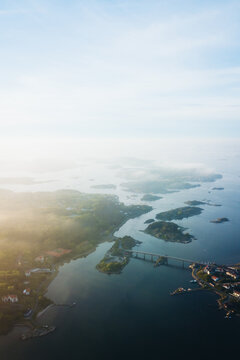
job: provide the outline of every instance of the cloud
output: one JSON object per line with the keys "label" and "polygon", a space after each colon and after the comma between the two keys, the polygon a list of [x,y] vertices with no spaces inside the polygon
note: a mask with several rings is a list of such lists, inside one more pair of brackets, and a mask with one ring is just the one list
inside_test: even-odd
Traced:
{"label": "cloud", "polygon": [[[125,133],[131,136],[140,133],[149,126],[149,135],[163,131],[170,134],[177,131],[194,133],[194,129],[202,126],[202,134],[207,123],[213,132],[218,121],[219,135],[223,135],[224,127],[227,118],[233,128],[233,135],[238,129],[239,107],[240,69],[237,63],[239,42],[237,35],[240,29],[235,14],[239,8],[238,4],[233,2],[220,4],[214,6],[214,2],[199,9],[189,10],[183,3],[182,10],[169,10],[166,17],[161,12],[153,0],[144,15],[143,7],[140,11],[136,2],[134,6],[123,2],[121,7],[102,2],[80,2],[76,8],[72,4],[67,9],[62,5],[44,3],[37,16],[37,22],[33,22],[32,14],[26,17],[24,22],[19,18],[11,29],[11,41],[2,38],[4,51],[0,95],[0,128],[2,133],[14,131],[34,133],[56,132],[89,135]],[[17,31],[21,27],[21,34]]]}

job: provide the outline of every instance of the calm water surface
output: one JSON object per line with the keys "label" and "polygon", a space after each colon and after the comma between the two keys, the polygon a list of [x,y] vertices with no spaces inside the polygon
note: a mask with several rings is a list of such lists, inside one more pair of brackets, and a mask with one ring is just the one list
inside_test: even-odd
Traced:
{"label": "calm water surface", "polygon": [[[77,302],[76,308],[53,308],[41,317],[41,322],[57,325],[57,330],[51,335],[26,342],[17,341],[20,329],[16,329],[6,337],[0,337],[0,360],[43,359],[154,359],[165,356],[169,359],[178,357],[185,358],[216,357],[225,354],[232,354],[238,347],[240,318],[225,319],[223,312],[218,310],[216,302],[217,297],[212,293],[202,292],[173,297],[169,296],[170,291],[180,286],[189,287],[191,278],[190,272],[175,265],[154,268],[152,263],[132,259],[121,275],[106,275],[100,273],[94,268],[110,247],[112,243],[102,243],[95,252],[86,258],[73,261],[61,267],[58,275],[49,287],[47,296],[58,303],[67,302]],[[240,208],[239,177],[237,172],[229,171],[228,163],[220,168],[225,177],[213,184],[207,183],[198,188],[165,195],[162,199],[152,203],[153,211],[136,219],[129,220],[116,232],[117,236],[131,235],[142,242],[139,249],[204,261],[215,261],[221,263],[232,263],[240,261],[239,220]],[[146,227],[144,220],[154,217],[156,213],[184,205],[184,201],[196,199],[200,200],[207,199],[223,205],[221,207],[203,206],[204,210],[201,215],[179,221],[179,225],[189,228],[197,239],[189,244],[180,244],[168,243],[145,234],[140,231]],[[231,222],[222,224],[213,224],[208,221],[217,217],[228,217]],[[134,200],[127,200],[127,194],[119,191],[118,196],[127,203],[139,203],[139,197]],[[225,191],[211,191],[212,186],[223,186]]]}

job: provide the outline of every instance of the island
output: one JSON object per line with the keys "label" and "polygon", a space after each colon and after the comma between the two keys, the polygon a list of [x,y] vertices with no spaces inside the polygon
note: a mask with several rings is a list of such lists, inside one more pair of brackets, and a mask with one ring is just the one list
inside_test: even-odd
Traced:
{"label": "island", "polygon": [[128,191],[136,193],[143,193],[164,194],[176,192],[181,190],[195,188],[201,186],[198,184],[192,184],[187,182],[174,180],[158,180],[154,181],[151,180],[147,181],[133,181],[121,184],[125,191]]}
{"label": "island", "polygon": [[214,206],[218,207],[223,205],[219,204],[216,204],[212,203],[209,201],[203,201],[194,200],[190,201],[187,201],[184,203],[191,206],[206,205],[210,206]]}
{"label": "island", "polygon": [[149,219],[145,221],[144,224],[149,224],[155,222],[155,219]]}
{"label": "island", "polygon": [[225,217],[221,218],[218,218],[214,220],[210,220],[211,223],[216,223],[217,224],[227,222],[229,221],[229,219]]}
{"label": "island", "polygon": [[213,187],[212,190],[220,190],[218,191],[223,190],[224,190],[224,187]]}
{"label": "island", "polygon": [[194,237],[188,233],[184,233],[185,229],[172,222],[158,221],[157,222],[151,223],[144,231],[144,232],[153,236],[160,239],[171,242],[187,243],[191,242]]}
{"label": "island", "polygon": [[105,255],[103,259],[97,264],[96,268],[101,272],[108,274],[117,274],[121,273],[124,267],[128,264],[129,260],[129,254],[124,253],[124,250],[130,250],[135,246],[141,244],[141,242],[136,240],[129,236],[126,236],[122,238],[117,238],[114,244],[110,249]]}
{"label": "island", "polygon": [[[10,331],[15,323],[22,324],[32,329],[36,327],[37,322],[36,315],[52,303],[45,295],[48,286],[58,273],[59,266],[73,259],[86,256],[95,250],[100,242],[115,240],[113,233],[130,218],[135,218],[152,210],[152,206],[144,205],[133,205],[127,206],[120,202],[117,196],[102,194],[87,194],[72,190],[62,190],[51,192],[17,193],[7,190],[0,190],[0,319],[0,334],[5,334]],[[34,333],[42,334],[41,328]]]}
{"label": "island", "polygon": [[92,185],[91,188],[98,189],[116,189],[117,187],[116,185],[112,184],[101,184],[97,185]]}
{"label": "island", "polygon": [[143,201],[155,201],[161,199],[162,197],[150,194],[146,194],[140,199]]}
{"label": "island", "polygon": [[179,220],[201,214],[201,212],[204,210],[201,208],[197,207],[185,206],[187,207],[182,207],[167,211],[159,213],[156,216],[157,219],[160,220],[166,221]]}

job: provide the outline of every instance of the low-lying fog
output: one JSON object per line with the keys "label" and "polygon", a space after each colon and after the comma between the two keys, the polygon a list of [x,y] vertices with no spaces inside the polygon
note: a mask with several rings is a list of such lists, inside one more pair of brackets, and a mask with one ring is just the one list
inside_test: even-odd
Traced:
{"label": "low-lying fog", "polygon": [[[0,187],[16,191],[50,191],[62,188],[71,188],[86,192],[100,192],[114,193],[118,187],[125,190],[136,192],[147,192],[164,193],[190,182],[205,181],[211,181],[215,180],[228,171],[238,176],[237,170],[240,159],[240,147],[238,139],[234,140],[214,139],[203,140],[198,139],[77,139],[64,139],[8,139],[0,144],[0,164],[1,168]],[[152,185],[161,182],[161,186],[152,191],[150,187],[144,185]],[[134,183],[142,183],[140,189],[133,186]],[[167,180],[168,186],[164,186]]]}

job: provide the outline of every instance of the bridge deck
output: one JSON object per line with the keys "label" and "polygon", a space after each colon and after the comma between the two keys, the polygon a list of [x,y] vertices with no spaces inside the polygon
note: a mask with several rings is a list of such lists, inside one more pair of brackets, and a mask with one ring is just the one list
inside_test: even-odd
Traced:
{"label": "bridge deck", "polygon": [[154,253],[142,251],[128,250],[123,250],[126,252],[134,254],[134,253],[137,254],[147,255],[151,256],[160,257],[162,256],[166,258],[174,260],[179,261],[190,263],[193,263],[200,264],[204,265],[204,263],[200,261],[198,261],[187,259],[171,256],[165,255]]}

